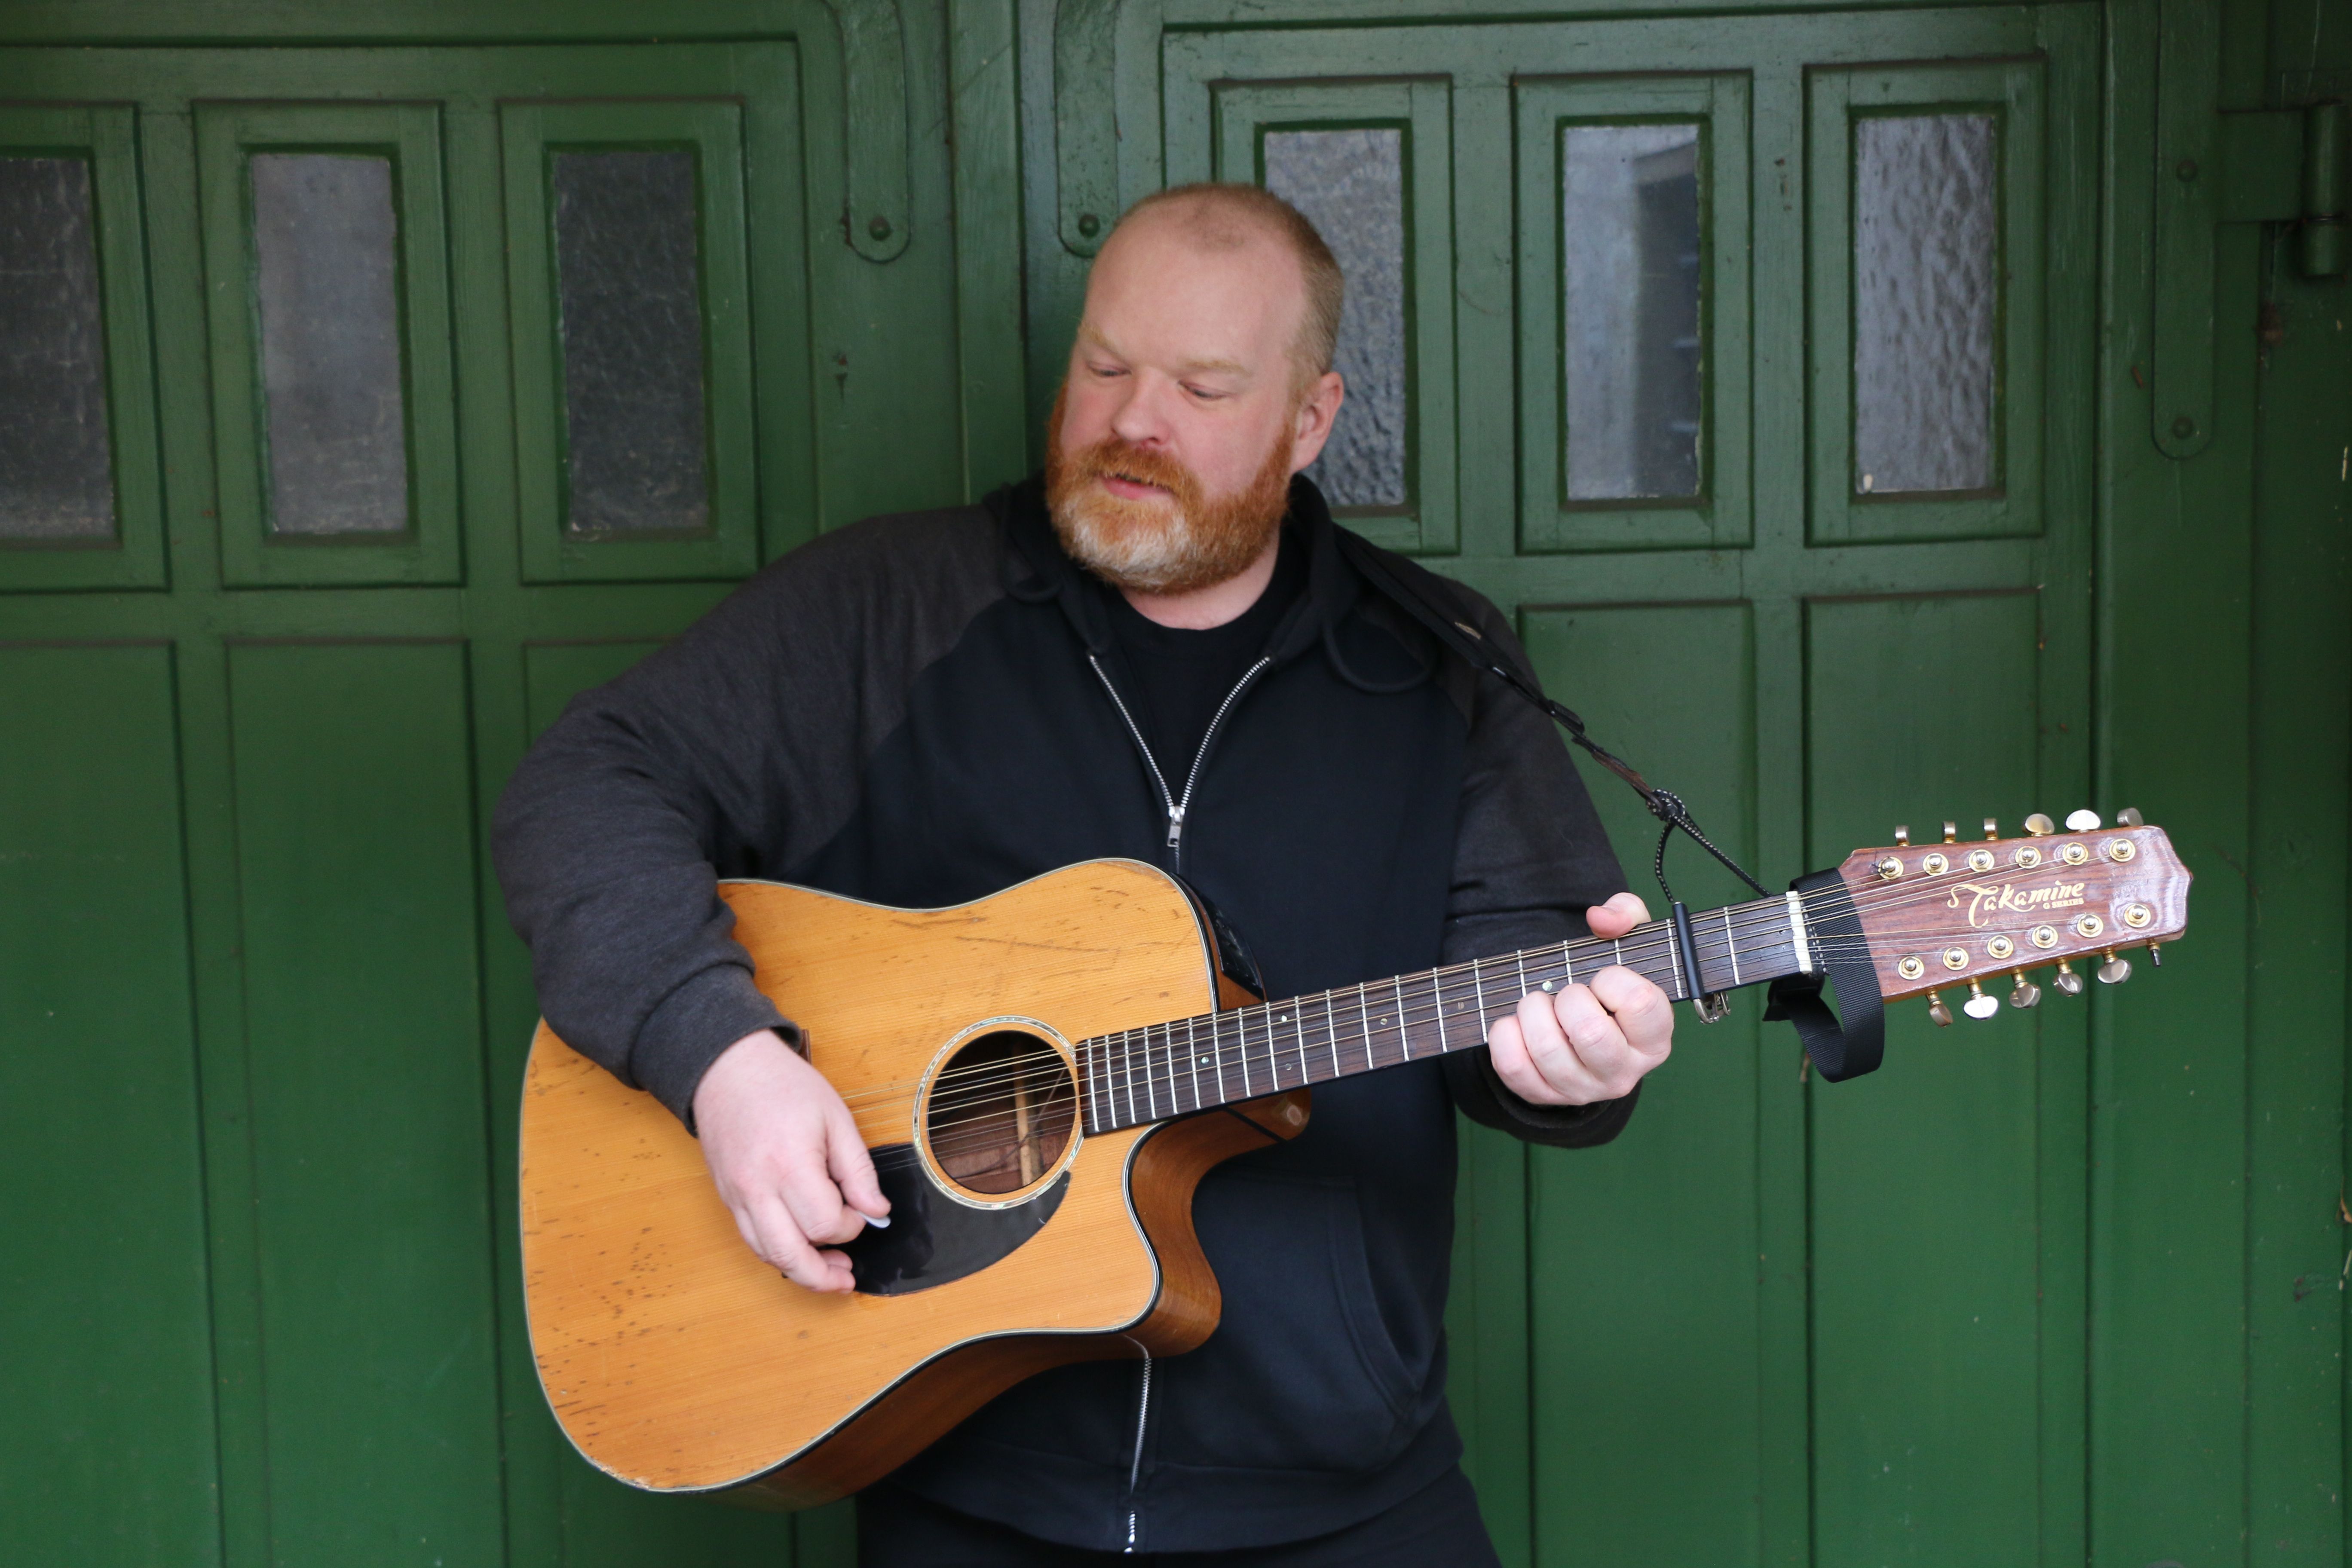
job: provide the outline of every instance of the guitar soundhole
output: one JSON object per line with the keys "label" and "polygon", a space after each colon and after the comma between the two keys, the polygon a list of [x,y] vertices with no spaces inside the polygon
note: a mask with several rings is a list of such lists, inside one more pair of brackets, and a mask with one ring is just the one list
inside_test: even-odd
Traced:
{"label": "guitar soundhole", "polygon": [[969,1040],[941,1068],[933,1081],[925,1116],[926,1139],[934,1163],[950,1180],[971,1192],[993,1195],[1019,1191],[1052,1171],[1070,1141],[1076,1104],[1076,1086],[1064,1058],[1043,1038],[1018,1030],[999,1030]]}

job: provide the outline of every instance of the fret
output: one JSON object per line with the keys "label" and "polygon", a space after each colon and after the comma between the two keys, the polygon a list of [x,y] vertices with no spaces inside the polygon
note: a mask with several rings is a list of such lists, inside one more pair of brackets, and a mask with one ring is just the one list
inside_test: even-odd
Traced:
{"label": "fret", "polygon": [[1198,1068],[1201,1059],[1197,1052],[1196,1020],[1186,1019],[1186,1053],[1189,1071],[1194,1096],[1194,1111],[1203,1109],[1203,1102],[1201,1091]]}
{"label": "fret", "polygon": [[1102,1093],[1098,1082],[1101,1051],[1092,1044],[1082,1044],[1079,1048],[1084,1052],[1086,1068],[1087,1131],[1090,1135],[1102,1132],[1104,1126]]}
{"label": "fret", "polygon": [[1684,975],[1680,942],[1670,927],[1666,944],[1669,961],[1671,984],[1666,988],[1670,1000],[1684,1000],[1692,994]]}
{"label": "fret", "polygon": [[1731,986],[1736,989],[1741,984],[1731,908],[1727,905],[1722,911],[1725,931],[1726,953],[1731,966]]}
{"label": "fret", "polygon": [[1431,977],[1431,986],[1437,1035],[1437,1048],[1441,1054],[1448,1050],[1445,1027],[1444,1006],[1442,987],[1442,972],[1433,973]]}
{"label": "fret", "polygon": [[1302,1086],[1310,1081],[1310,1075],[1307,1056],[1307,1047],[1304,1028],[1304,1016],[1305,1007],[1303,1002],[1293,1013],[1292,1020],[1297,1045],[1297,1053]]}
{"label": "fret", "polygon": [[1127,1120],[1136,1122],[1136,1032],[1132,1030],[1119,1030],[1119,1068],[1127,1076]]}
{"label": "fret", "polygon": [[1333,991],[1327,989],[1324,996],[1326,1030],[1331,1065],[1331,1077],[1335,1079],[1341,1075],[1336,1028],[1336,1012]]}
{"label": "fret", "polygon": [[1402,989],[1402,977],[1399,975],[1393,983],[1394,994],[1397,1002],[1396,1028],[1403,1061],[1409,1062],[1412,1058],[1411,1044],[1407,1029],[1407,1014]]}
{"label": "fret", "polygon": [[1252,1098],[1252,1093],[1246,1033],[1247,1009],[1241,1009],[1235,1015],[1240,1050],[1239,1050],[1244,1099]]}
{"label": "fret", "polygon": [[1372,1028],[1369,1014],[1367,987],[1359,984],[1356,990],[1360,1006],[1364,1040],[1365,1069],[1370,1071],[1376,1065],[1373,1056],[1372,1044]]}

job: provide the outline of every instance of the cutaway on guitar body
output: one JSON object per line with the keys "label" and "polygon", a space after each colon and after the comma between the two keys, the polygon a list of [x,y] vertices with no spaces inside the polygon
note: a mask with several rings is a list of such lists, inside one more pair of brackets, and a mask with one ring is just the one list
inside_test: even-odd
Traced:
{"label": "cutaway on guitar body", "polygon": [[1218,1291],[1191,1227],[1192,1188],[1215,1163],[1297,1132],[1306,1122],[1303,1091],[1179,1120],[1088,1133],[1077,1042],[1219,1006],[1221,982],[1202,911],[1177,881],[1142,863],[1102,860],[1068,868],[967,906],[934,910],[895,910],[770,882],[721,884],[761,989],[809,1032],[812,1060],[845,1096],[893,1198],[893,1224],[851,1245],[858,1292],[821,1296],[789,1283],[749,1251],[714,1189],[696,1142],[652,1096],[625,1087],[541,1026],[526,1073],[521,1140],[522,1245],[530,1337],[543,1386],[560,1425],[585,1458],[616,1479],[653,1491],[729,1491],[743,1501],[794,1509],[833,1500],[889,1472],[1002,1389],[1057,1363],[1192,1349],[1216,1325]]}

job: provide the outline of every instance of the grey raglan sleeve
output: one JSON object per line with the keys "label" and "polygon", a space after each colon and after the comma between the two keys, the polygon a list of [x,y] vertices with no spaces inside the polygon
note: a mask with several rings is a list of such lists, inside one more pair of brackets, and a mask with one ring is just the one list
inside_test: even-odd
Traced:
{"label": "grey raglan sleeve", "polygon": [[[1588,935],[1582,912],[1628,886],[1581,779],[1551,721],[1488,676],[1468,692],[1471,723],[1444,949],[1449,963]],[[1607,1142],[1623,1128],[1638,1099],[1639,1089],[1621,1100],[1568,1108],[1532,1105],[1505,1087],[1484,1047],[1444,1058],[1456,1105],[1472,1120],[1540,1144],[1574,1148]],[[1517,668],[1528,669],[1525,655],[1504,618],[1482,597],[1449,584],[1481,632]]]}
{"label": "grey raglan sleeve", "polygon": [[530,948],[541,1008],[558,1036],[631,1085],[649,1090],[689,1124],[692,1096],[706,1067],[731,1043],[761,1028],[790,1026],[752,982],[751,960],[733,937],[733,916],[715,890],[719,869],[763,837],[785,691],[774,583],[756,579],[672,644],[613,682],[579,695],[530,749],[500,796],[491,843],[511,922]]}

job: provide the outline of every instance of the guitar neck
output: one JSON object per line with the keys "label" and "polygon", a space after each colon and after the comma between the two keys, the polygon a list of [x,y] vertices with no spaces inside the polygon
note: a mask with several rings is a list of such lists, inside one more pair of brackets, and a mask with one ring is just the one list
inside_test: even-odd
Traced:
{"label": "guitar neck", "polygon": [[1649,921],[1618,939],[1586,938],[1337,989],[1160,1023],[1080,1042],[1087,1131],[1098,1134],[1483,1045],[1490,1024],[1512,1012],[1529,991],[1554,990],[1619,963],[1646,976],[1675,1002],[1761,983],[1817,967],[1800,900],[1792,894],[1716,909],[1690,917],[1698,975],[1687,975],[1670,921]]}

